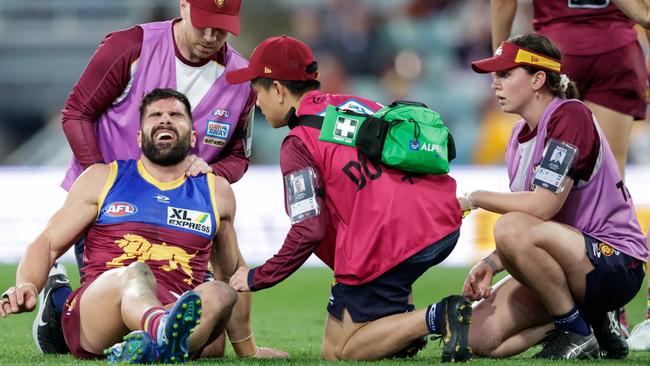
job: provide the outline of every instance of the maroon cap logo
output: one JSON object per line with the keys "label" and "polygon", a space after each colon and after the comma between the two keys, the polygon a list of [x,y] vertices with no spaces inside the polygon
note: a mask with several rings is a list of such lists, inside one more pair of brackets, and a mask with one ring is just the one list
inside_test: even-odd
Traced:
{"label": "maroon cap logo", "polygon": [[227,1],[225,0],[214,0],[215,4],[220,8],[224,6],[225,6]]}

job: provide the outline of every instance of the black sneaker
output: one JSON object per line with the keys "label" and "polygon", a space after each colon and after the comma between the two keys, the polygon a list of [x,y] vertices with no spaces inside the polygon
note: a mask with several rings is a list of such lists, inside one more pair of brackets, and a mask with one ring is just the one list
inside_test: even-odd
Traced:
{"label": "black sneaker", "polygon": [[472,355],[468,340],[468,333],[472,309],[470,300],[461,296],[453,295],[440,300],[443,307],[444,320],[443,318],[443,329],[441,335],[444,344],[441,358],[442,362],[464,362],[470,360]]}
{"label": "black sneaker", "polygon": [[65,268],[62,264],[56,263],[51,269],[47,280],[43,289],[38,297],[39,303],[39,309],[33,324],[33,338],[38,348],[42,353],[51,354],[65,354],[70,352],[64,339],[60,315],[55,309],[52,297],[54,290],[64,287],[71,288]]}
{"label": "black sneaker", "polygon": [[598,343],[593,333],[586,336],[582,336],[576,333],[559,330],[555,329],[551,334],[547,341],[543,345],[543,349],[538,353],[533,356],[533,358],[540,359],[570,360],[587,359],[597,359],[599,356],[599,348]]}
{"label": "black sneaker", "polygon": [[412,342],[404,348],[396,353],[392,358],[411,358],[417,355],[418,352],[425,348],[428,342],[427,337],[423,336],[418,338]]}
{"label": "black sneaker", "polygon": [[611,359],[625,359],[629,353],[629,347],[621,329],[617,313],[613,311],[614,312],[608,312],[606,317],[603,318],[602,324],[598,326],[594,326],[594,334],[598,342],[600,349],[602,358]]}

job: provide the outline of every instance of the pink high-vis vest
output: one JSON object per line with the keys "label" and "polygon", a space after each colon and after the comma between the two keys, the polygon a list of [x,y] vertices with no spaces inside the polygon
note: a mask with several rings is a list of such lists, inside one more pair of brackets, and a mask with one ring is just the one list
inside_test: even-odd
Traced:
{"label": "pink high-vis vest", "polygon": [[[315,253],[333,268],[336,281],[350,285],[361,285],[374,279],[421,250],[459,229],[461,222],[461,212],[456,196],[456,182],[448,175],[426,175],[409,178],[404,172],[360,158],[357,149],[337,144],[319,141],[320,129],[304,126],[299,126],[292,129],[288,136],[296,136],[303,141],[313,159],[324,186],[325,197],[324,202],[334,232],[328,234]],[[298,109],[298,114],[320,114],[328,104],[337,106],[346,105],[350,109],[359,111],[366,109],[373,111],[381,107],[379,104],[357,97],[310,92],[306,95]]]}
{"label": "pink high-vis vest", "polygon": [[[100,149],[104,157],[106,163],[116,160],[139,159],[141,151],[136,142],[137,132],[140,128],[139,108],[142,97],[156,88],[169,88],[176,89],[176,59],[171,21],[149,23],[140,25],[143,30],[143,40],[141,52],[130,90],[125,98],[112,106],[101,115],[94,125]],[[228,84],[223,75],[230,70],[242,68],[248,66],[248,61],[229,47],[225,57],[226,66],[223,74],[213,84],[201,101],[192,107],[192,113],[197,134],[197,145],[190,153],[200,156],[207,162],[214,161],[224,147],[233,136],[240,116],[247,102],[250,92],[249,83],[234,85]],[[62,185],[67,191],[83,170],[77,159],[73,158]],[[203,142],[210,139],[210,144]]]}
{"label": "pink high-vis vest", "polygon": [[[586,234],[608,244],[617,250],[645,262],[648,252],[646,242],[637,219],[633,203],[628,191],[622,184],[616,161],[606,140],[594,119],[601,145],[597,162],[591,177],[588,182],[573,187],[561,209],[552,220],[574,227]],[[545,145],[548,123],[555,110],[564,103],[583,103],[578,100],[570,100],[555,98],[550,102],[539,121],[536,138],[520,145],[517,137],[526,122],[522,119],[514,126],[506,154],[511,191],[530,191],[535,168],[541,160]],[[529,155],[531,159],[521,159]]]}

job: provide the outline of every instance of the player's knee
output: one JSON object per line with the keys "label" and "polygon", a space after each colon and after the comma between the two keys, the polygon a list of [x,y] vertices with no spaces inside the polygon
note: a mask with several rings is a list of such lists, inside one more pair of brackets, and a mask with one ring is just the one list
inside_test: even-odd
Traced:
{"label": "player's knee", "polygon": [[470,343],[470,345],[473,355],[477,357],[495,358],[504,357],[498,354],[497,351],[496,345],[482,344],[475,346]]}
{"label": "player's knee", "polygon": [[329,346],[325,343],[322,347],[321,352],[323,359],[327,361],[335,361],[340,360],[340,359],[337,352],[333,347]]}
{"label": "player's knee", "polygon": [[237,300],[237,293],[232,287],[220,281],[211,281],[207,283],[201,291],[202,306],[204,314],[213,315],[223,314],[225,312],[230,313]]}
{"label": "player's knee", "polygon": [[155,284],[155,279],[152,272],[150,268],[146,263],[142,262],[136,261],[127,266],[125,271],[125,275],[128,280],[137,278],[146,280],[150,282],[154,281]]}
{"label": "player's knee", "polygon": [[474,355],[480,357],[501,357],[504,355],[499,355],[498,352],[499,345],[501,344],[501,340],[496,338],[492,336],[486,336],[486,334],[498,334],[498,330],[492,329],[487,329],[484,327],[478,332],[470,330],[469,337],[469,344],[471,348]]}
{"label": "player's knee", "polygon": [[494,236],[497,249],[501,252],[509,254],[513,254],[524,249],[526,238],[525,226],[522,224],[523,214],[516,212],[512,212],[510,213],[506,213],[497,220],[494,226]]}
{"label": "player's knee", "polygon": [[369,360],[365,354],[363,350],[355,349],[350,349],[348,347],[338,351],[335,355],[336,360],[343,361],[365,361]]}

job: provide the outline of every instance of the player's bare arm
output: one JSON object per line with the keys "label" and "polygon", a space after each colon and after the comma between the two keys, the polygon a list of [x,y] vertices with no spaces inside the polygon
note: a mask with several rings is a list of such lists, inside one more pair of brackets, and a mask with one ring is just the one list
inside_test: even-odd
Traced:
{"label": "player's bare arm", "polygon": [[15,287],[8,290],[7,298],[10,309],[4,305],[8,302],[3,299],[3,305],[0,309],[0,315],[5,316],[12,313],[17,313],[34,310],[36,303],[36,299],[47,278],[49,270],[56,259],[66,252],[75,240],[97,216],[98,199],[110,172],[110,166],[102,164],[95,164],[83,174],[79,178],[73,185],[62,207],[52,217],[45,228],[27,248],[24,256],[20,262],[17,270]]}
{"label": "player's bare arm", "polygon": [[[234,227],[234,219],[236,208],[234,193],[225,178],[218,176],[213,176],[214,181],[215,195],[220,217],[220,224],[218,232],[213,243],[211,260],[214,270],[215,278],[228,283],[231,277],[239,267],[247,267],[239,248]],[[252,339],[252,328],[250,323],[251,293],[239,293],[231,318],[227,326],[226,331],[231,342],[237,344],[243,340]],[[250,352],[253,356],[256,351],[254,344]],[[241,356],[248,356],[248,354],[237,354]]]}
{"label": "player's bare arm", "polygon": [[225,178],[211,174],[214,184],[215,198],[220,220],[219,229],[213,243],[211,261],[217,278],[227,282],[240,265],[245,265],[240,253],[234,228],[234,220],[236,209],[236,204],[234,194],[230,185]]}
{"label": "player's bare arm", "polygon": [[509,38],[517,8],[517,0],[491,0],[492,37],[492,45],[493,51],[497,49],[502,42]]}
{"label": "player's bare arm", "polygon": [[612,2],[627,16],[631,19],[637,22],[645,28],[650,28],[650,0],[613,0]]}
{"label": "player's bare arm", "polygon": [[[220,225],[218,233],[214,240],[211,257],[215,278],[228,283],[233,275],[240,270],[249,270],[238,245],[234,224],[236,206],[235,197],[230,185],[224,177],[214,176],[215,198],[217,203],[220,219]],[[237,294],[237,301],[233,309],[231,317],[226,327],[226,331],[235,352],[240,357],[273,358],[286,358],[290,355],[285,352],[271,348],[258,347],[255,342],[250,318],[252,299],[251,293],[241,293]]]}

